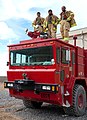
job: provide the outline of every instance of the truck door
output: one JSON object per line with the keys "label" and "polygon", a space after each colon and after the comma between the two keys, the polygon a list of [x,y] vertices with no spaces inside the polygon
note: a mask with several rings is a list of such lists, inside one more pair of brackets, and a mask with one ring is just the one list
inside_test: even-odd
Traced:
{"label": "truck door", "polygon": [[70,73],[72,66],[71,68],[70,62],[71,64],[71,53],[70,48],[66,47],[61,47],[61,61],[60,68],[61,66],[60,76],[60,80],[63,81],[66,79],[70,78],[71,76],[71,71]]}
{"label": "truck door", "polygon": [[75,76],[75,50],[73,48],[65,47],[61,47],[57,46],[56,53],[57,68],[57,72],[58,71],[56,76],[58,83],[62,84],[62,82],[66,79],[71,78],[69,77]]}
{"label": "truck door", "polygon": [[74,74],[76,73],[75,70],[76,72],[75,67],[75,52],[74,48],[71,52],[71,62],[72,70],[72,74],[71,74],[73,77],[77,75]]}

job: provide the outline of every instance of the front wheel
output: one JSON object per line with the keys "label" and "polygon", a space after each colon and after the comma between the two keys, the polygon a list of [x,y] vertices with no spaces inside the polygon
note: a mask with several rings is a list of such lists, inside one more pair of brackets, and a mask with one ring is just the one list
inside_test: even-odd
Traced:
{"label": "front wheel", "polygon": [[85,114],[86,110],[86,92],[83,86],[78,84],[77,83],[74,87],[73,92],[73,105],[72,106],[68,108],[64,108],[65,113],[69,114],[70,115],[81,116]]}
{"label": "front wheel", "polygon": [[44,103],[43,102],[31,101],[27,100],[23,100],[23,104],[28,108],[34,108],[38,109],[42,107],[40,106]]}

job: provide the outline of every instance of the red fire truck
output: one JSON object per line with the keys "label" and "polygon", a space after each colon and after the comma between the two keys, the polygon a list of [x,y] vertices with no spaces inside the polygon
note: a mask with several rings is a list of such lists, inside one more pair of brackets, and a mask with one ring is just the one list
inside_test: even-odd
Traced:
{"label": "red fire truck", "polygon": [[[43,102],[45,102],[57,105],[63,107],[65,112],[66,113],[70,115],[80,116],[85,114],[86,109],[87,89],[87,50],[79,47],[74,44],[74,45],[69,44],[57,38],[47,38],[46,36],[38,34],[30,33],[28,34],[33,38],[30,40],[19,41],[21,43],[8,46],[9,48],[9,59],[8,66],[9,64],[9,69],[7,72],[8,81],[4,83],[4,88],[9,88],[9,92],[11,96],[17,98],[22,99],[25,106],[28,107],[40,108],[41,107]],[[75,41],[76,37],[74,37]]]}

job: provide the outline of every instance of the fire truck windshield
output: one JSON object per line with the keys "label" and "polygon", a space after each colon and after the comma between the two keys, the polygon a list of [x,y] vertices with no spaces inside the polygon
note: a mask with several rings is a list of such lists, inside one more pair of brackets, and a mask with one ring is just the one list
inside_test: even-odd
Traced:
{"label": "fire truck windshield", "polygon": [[53,53],[52,46],[47,46],[45,47],[41,47],[33,48],[29,48],[25,49],[17,50],[10,51],[10,65],[13,66],[24,66],[39,65],[50,65],[54,64]]}

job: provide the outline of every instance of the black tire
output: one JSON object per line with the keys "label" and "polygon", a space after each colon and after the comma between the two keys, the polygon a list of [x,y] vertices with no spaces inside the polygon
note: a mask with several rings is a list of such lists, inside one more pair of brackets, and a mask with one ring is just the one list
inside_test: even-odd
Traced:
{"label": "black tire", "polygon": [[41,108],[41,107],[43,103],[43,102],[31,101],[31,103],[33,107],[34,108],[38,109]]}
{"label": "black tire", "polygon": [[80,116],[84,115],[86,112],[86,92],[83,86],[78,84],[77,83],[74,87],[73,92],[73,105],[72,106],[68,108],[64,108],[65,113],[69,115]]}
{"label": "black tire", "polygon": [[44,103],[43,102],[31,101],[27,100],[23,100],[23,104],[24,104],[26,108],[34,108],[38,109],[42,107],[40,106]]}

